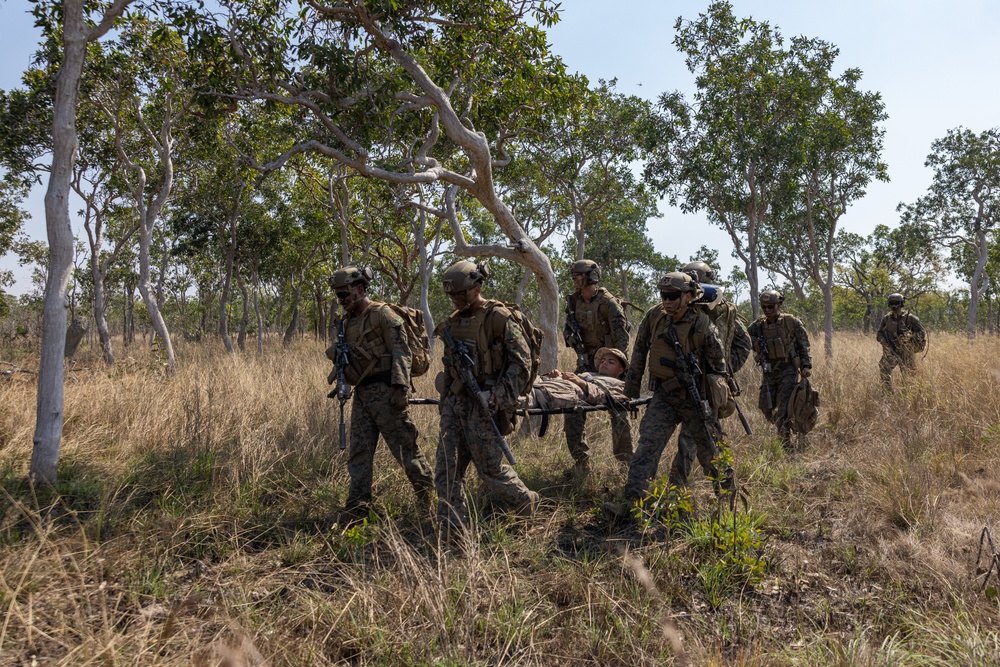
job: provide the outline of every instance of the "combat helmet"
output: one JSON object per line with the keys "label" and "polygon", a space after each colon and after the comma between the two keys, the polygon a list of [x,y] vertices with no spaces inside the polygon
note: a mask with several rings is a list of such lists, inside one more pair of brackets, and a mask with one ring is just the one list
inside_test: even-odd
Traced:
{"label": "combat helmet", "polygon": [[337,288],[348,287],[360,282],[367,288],[374,276],[371,268],[348,265],[337,270],[329,281],[330,287],[336,290]]}
{"label": "combat helmet", "polygon": [[887,296],[887,304],[891,307],[896,305],[903,306],[905,303],[905,297],[900,293],[892,293]]}
{"label": "combat helmet", "polygon": [[587,285],[599,283],[601,275],[599,266],[594,260],[582,259],[575,262],[571,268],[571,274],[586,274]]}
{"label": "combat helmet", "polygon": [[715,283],[716,277],[715,271],[706,263],[701,261],[695,261],[687,264],[681,268],[681,271],[690,275],[696,280],[701,283]]}
{"label": "combat helmet", "polygon": [[454,264],[445,271],[442,278],[443,291],[447,294],[464,292],[482,283],[489,275],[488,263],[484,261],[478,265],[465,259]]}
{"label": "combat helmet", "polygon": [[759,300],[761,305],[778,305],[782,304],[784,299],[782,294],[779,290],[766,290],[760,293]]}
{"label": "combat helmet", "polygon": [[689,274],[679,271],[667,272],[658,282],[658,287],[661,293],[669,291],[689,292],[693,293],[695,300],[701,297],[704,292],[702,286]]}

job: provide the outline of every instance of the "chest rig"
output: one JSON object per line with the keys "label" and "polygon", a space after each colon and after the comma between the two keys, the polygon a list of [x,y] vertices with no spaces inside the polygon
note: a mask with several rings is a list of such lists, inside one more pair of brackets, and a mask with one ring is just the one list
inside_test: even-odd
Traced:
{"label": "chest rig", "polygon": [[584,345],[590,354],[602,347],[613,346],[609,308],[604,288],[600,288],[588,304],[577,293],[571,297],[574,301],[575,314],[580,327]]}
{"label": "chest rig", "polygon": [[[651,342],[649,350],[649,373],[651,377],[661,381],[675,378],[677,374],[677,354],[673,345],[669,342],[668,334],[671,324],[671,317],[661,310],[651,329]],[[679,321],[673,324],[684,355],[703,349],[706,335],[696,325],[698,319],[693,311],[689,310]]]}
{"label": "chest rig", "polygon": [[910,315],[909,311],[903,311],[897,319],[891,315],[887,316],[884,330],[889,334],[896,337],[904,333],[910,332],[912,328],[910,321]]}
{"label": "chest rig", "polygon": [[[467,315],[453,313],[447,322],[452,338],[457,342],[464,343],[468,349],[469,355],[475,363],[474,374],[481,387],[492,386],[503,369],[504,355],[504,338],[501,330],[500,335],[495,335],[493,324],[494,310],[501,303],[493,300],[488,300],[484,306]],[[443,358],[443,362],[453,380],[459,377],[452,359],[450,349],[446,346]]]}
{"label": "chest rig", "polygon": [[345,370],[345,378],[348,384],[355,385],[373,374],[391,371],[392,357],[390,343],[383,335],[383,315],[381,311],[385,304],[373,302],[361,315],[347,318],[345,322],[345,340],[350,352],[350,363]]}
{"label": "chest rig", "polygon": [[[791,332],[791,320],[782,313],[773,324],[768,322],[763,316],[758,320],[759,330],[766,342],[768,352],[767,357],[770,363],[779,363],[793,360],[796,356],[793,339]],[[752,343],[755,352],[760,353],[760,344],[758,338],[754,335]]]}

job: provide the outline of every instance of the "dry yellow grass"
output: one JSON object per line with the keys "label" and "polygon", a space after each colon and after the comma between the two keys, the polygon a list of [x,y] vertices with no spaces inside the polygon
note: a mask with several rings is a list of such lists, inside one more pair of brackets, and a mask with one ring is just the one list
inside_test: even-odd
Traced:
{"label": "dry yellow grass", "polygon": [[[878,348],[871,338],[839,333],[833,361],[816,355],[815,383],[823,394],[822,419],[803,454],[785,455],[756,409],[756,390],[747,390],[742,402],[757,434],[743,437],[735,418],[728,425],[743,491],[767,538],[761,554],[767,562],[759,580],[733,587],[734,570],[716,557],[696,531],[690,535],[611,524],[597,507],[621,488],[606,418],[588,420],[597,471],[583,484],[565,485],[560,472],[570,463],[557,417],[544,440],[523,434],[514,445],[523,479],[547,499],[539,516],[525,523],[499,510],[475,482],[470,487],[479,518],[463,556],[442,554],[427,522],[412,509],[412,490],[384,447],[377,460],[375,522],[349,531],[328,531],[326,521],[346,495],[344,458],[337,448],[337,402],[326,399],[328,366],[319,343],[267,348],[265,356],[226,356],[211,346],[180,345],[178,375],[164,379],[155,359],[135,353],[104,373],[95,352],[86,349],[67,377],[65,426],[58,495],[24,486],[34,420],[34,385],[23,373],[0,385],[0,665],[216,665],[387,664],[988,665],[1000,663],[996,598],[985,593],[974,566],[982,527],[996,528],[1000,426],[1000,341],[936,335],[916,377],[887,397],[877,387]],[[432,457],[437,427],[434,407],[413,406],[424,452]],[[695,481],[696,513],[710,529],[715,505],[707,482]],[[744,387],[755,388],[759,376],[749,369],[740,376]],[[418,382],[418,393],[430,396],[433,372]]]}

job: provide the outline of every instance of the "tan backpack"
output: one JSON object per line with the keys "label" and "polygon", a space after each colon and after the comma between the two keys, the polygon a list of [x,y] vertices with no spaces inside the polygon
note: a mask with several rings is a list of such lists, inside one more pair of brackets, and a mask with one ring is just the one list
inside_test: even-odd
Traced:
{"label": "tan backpack", "polygon": [[818,421],[820,401],[819,393],[812,386],[808,379],[803,378],[793,389],[789,399],[787,417],[789,426],[793,431],[804,434],[809,433],[815,426]]}
{"label": "tan backpack", "polygon": [[519,326],[530,347],[531,364],[529,378],[521,395],[526,396],[531,393],[533,384],[538,375],[538,371],[540,364],[540,354],[544,332],[537,328],[523,312],[516,303],[509,303],[498,301],[491,301],[490,312],[497,306],[502,306],[510,311],[512,320]]}
{"label": "tan backpack", "polygon": [[429,340],[422,311],[398,304],[386,304],[393,312],[401,318],[404,324],[403,328],[411,355],[412,366],[410,372],[411,377],[417,377],[426,374],[430,368],[431,358]]}

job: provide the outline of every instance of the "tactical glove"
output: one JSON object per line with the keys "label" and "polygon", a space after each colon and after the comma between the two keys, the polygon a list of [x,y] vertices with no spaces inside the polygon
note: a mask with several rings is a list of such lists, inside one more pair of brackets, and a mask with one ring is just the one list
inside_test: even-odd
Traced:
{"label": "tactical glove", "polygon": [[811,368],[809,367],[803,367],[800,372],[803,379],[808,379],[811,375]]}

